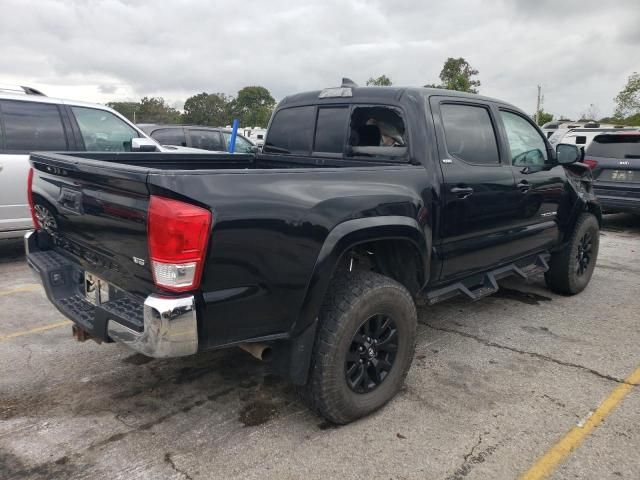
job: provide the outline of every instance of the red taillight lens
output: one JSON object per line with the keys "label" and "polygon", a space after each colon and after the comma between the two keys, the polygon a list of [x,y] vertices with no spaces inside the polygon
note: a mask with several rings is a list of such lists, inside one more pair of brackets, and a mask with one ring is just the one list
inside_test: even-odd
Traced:
{"label": "red taillight lens", "polygon": [[34,168],[30,168],[28,175],[28,186],[27,184],[28,192],[28,202],[30,211],[32,218],[33,223],[36,230],[40,228],[40,224],[39,223],[36,215],[34,206],[32,188],[34,172]]}
{"label": "red taillight lens", "polygon": [[150,259],[155,284],[164,289],[177,292],[195,289],[199,286],[204,260],[212,223],[212,215],[210,211],[184,202],[157,196],[151,196],[148,212],[147,227]]}
{"label": "red taillight lens", "polygon": [[592,159],[585,158],[582,162],[582,163],[586,164],[589,168],[593,170],[594,169],[597,167],[598,163],[596,160]]}

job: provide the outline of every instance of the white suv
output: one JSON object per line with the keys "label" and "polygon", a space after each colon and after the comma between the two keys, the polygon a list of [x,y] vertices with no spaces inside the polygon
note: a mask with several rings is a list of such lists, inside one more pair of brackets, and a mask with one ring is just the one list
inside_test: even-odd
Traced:
{"label": "white suv", "polygon": [[33,151],[130,151],[135,150],[158,151],[175,150],[162,147],[119,113],[103,105],[49,98],[33,88],[16,86],[0,85],[0,239],[16,238],[33,228],[27,200],[27,179],[29,168],[29,153]]}

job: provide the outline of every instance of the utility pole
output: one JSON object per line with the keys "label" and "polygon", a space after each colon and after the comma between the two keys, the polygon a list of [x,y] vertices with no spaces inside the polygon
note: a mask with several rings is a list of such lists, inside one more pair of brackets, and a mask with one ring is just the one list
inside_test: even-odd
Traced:
{"label": "utility pole", "polygon": [[538,124],[539,116],[541,108],[542,102],[541,90],[541,86],[537,84],[537,105],[535,115],[535,120],[536,124]]}

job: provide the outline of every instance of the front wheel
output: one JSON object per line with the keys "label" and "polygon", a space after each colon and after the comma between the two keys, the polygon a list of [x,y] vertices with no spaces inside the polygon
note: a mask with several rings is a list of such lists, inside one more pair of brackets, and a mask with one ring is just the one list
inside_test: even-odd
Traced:
{"label": "front wheel", "polygon": [[370,413],[385,405],[401,388],[411,363],[415,345],[417,318],[415,304],[407,289],[393,279],[368,271],[345,273],[334,280],[326,296],[320,316],[309,381],[304,388],[304,397],[310,407],[335,424],[345,424]]}
{"label": "front wheel", "polygon": [[584,213],[578,218],[568,244],[561,250],[553,254],[549,263],[550,268],[545,274],[545,279],[549,288],[558,293],[570,295],[577,294],[586,288],[592,276],[596,263],[599,247],[599,225],[597,219],[592,214]]}

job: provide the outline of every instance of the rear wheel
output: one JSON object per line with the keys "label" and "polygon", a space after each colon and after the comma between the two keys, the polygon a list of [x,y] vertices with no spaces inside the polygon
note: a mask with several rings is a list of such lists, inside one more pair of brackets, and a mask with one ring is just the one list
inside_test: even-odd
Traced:
{"label": "rear wheel", "polygon": [[414,302],[408,291],[399,283],[387,277],[368,271],[346,273],[334,280],[327,295],[320,316],[309,381],[304,388],[304,398],[313,409],[333,423],[344,424],[370,413],[386,404],[401,388],[411,363],[415,345],[417,315]]}
{"label": "rear wheel", "polygon": [[588,284],[595,268],[599,247],[599,227],[597,219],[592,214],[584,213],[578,219],[575,225],[574,230],[568,243],[562,250],[553,254],[549,263],[550,268],[545,275],[546,283],[551,290],[559,293],[571,295],[581,292]]}

